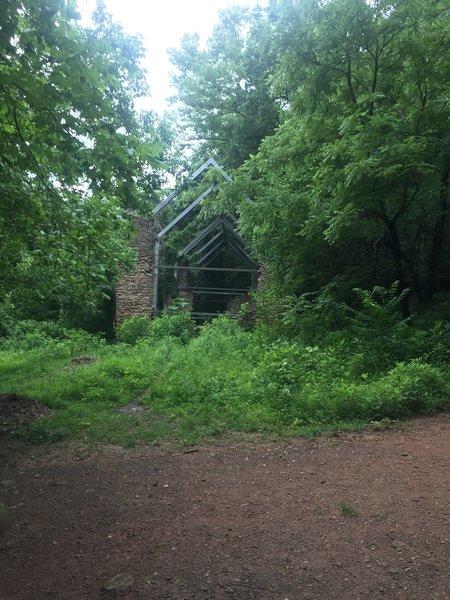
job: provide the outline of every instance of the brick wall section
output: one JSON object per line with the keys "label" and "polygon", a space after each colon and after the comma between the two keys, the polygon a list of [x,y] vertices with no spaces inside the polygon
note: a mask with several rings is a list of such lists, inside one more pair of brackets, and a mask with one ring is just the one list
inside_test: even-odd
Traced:
{"label": "brick wall section", "polygon": [[133,220],[139,229],[134,244],[138,250],[138,255],[135,269],[132,273],[124,274],[116,288],[116,315],[115,319],[116,325],[120,325],[125,319],[135,316],[153,316],[153,305],[154,253],[156,234],[154,220],[133,216]]}

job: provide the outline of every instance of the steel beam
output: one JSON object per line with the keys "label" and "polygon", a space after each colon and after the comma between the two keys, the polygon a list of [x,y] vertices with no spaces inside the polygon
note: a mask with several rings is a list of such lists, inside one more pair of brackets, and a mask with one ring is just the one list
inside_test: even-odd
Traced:
{"label": "steel beam", "polygon": [[[209,267],[187,266],[183,266],[183,269],[198,271],[214,271],[235,272],[239,272],[258,273],[260,269],[237,268],[215,267]],[[175,270],[180,268],[180,266],[174,265],[160,265],[159,269],[166,269]]]}
{"label": "steel beam", "polygon": [[199,260],[197,264],[200,265],[205,261],[214,253],[218,250],[220,251],[224,249],[225,245],[223,241],[220,241],[220,242]]}
{"label": "steel beam", "polygon": [[165,227],[162,230],[158,235],[159,240],[175,225],[185,216],[190,212],[205,198],[214,190],[215,186],[211,185],[210,187],[199,196],[185,209],[174,219]]}
{"label": "steel beam", "polygon": [[227,217],[223,217],[222,220],[223,223],[226,228],[233,236],[238,239],[240,243],[245,249],[246,245],[245,240],[244,240],[229,221]]}
{"label": "steel beam", "polygon": [[226,181],[231,182],[232,180],[230,176],[223,171],[223,170],[213,158],[210,158],[202,165],[191,175],[190,180],[196,180],[202,172],[203,173],[208,167],[213,166],[219,172]]}
{"label": "steel beam", "polygon": [[251,257],[248,254],[244,248],[243,248],[239,245],[233,240],[228,238],[227,243],[228,241],[228,246],[234,253],[237,258],[243,259],[248,262],[252,264],[255,264]]}
{"label": "steel beam", "polygon": [[206,266],[212,262],[218,256],[222,253],[225,248],[225,245],[223,245],[215,254],[211,255],[211,256],[205,263],[204,261],[205,266]]}
{"label": "steel beam", "polygon": [[221,223],[221,217],[218,217],[213,221],[204,229],[184,248],[178,253],[178,256],[182,256],[187,254],[207,235],[219,224]]}
{"label": "steel beam", "polygon": [[250,288],[232,288],[210,287],[188,286],[184,286],[179,288],[186,291],[193,291],[201,293],[207,293],[216,291],[219,292],[232,293],[237,294],[246,293],[253,290]]}
{"label": "steel beam", "polygon": [[233,296],[242,295],[247,293],[253,290],[247,290],[242,292],[238,292],[230,291],[232,292],[220,291],[206,291],[196,290],[194,289],[189,291],[195,295],[201,294],[210,295],[214,295]]}
{"label": "steel beam", "polygon": [[175,198],[179,190],[174,190],[174,191],[161,201],[153,210],[153,214],[156,214],[161,210]]}
{"label": "steel beam", "polygon": [[159,273],[159,265],[160,245],[160,241],[158,238],[155,243],[154,262],[154,269],[153,274],[154,272],[153,283],[153,307],[156,316],[157,306],[158,291]]}
{"label": "steel beam", "polygon": [[201,253],[205,250],[213,243],[219,238],[223,238],[223,231],[220,231],[214,236],[201,248],[196,252]]}

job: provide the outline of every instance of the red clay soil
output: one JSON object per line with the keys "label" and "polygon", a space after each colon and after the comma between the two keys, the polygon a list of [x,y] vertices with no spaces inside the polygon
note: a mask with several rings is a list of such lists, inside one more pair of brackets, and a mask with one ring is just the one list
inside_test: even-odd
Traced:
{"label": "red clay soil", "polygon": [[129,449],[106,447],[94,450],[16,447],[4,438],[0,445],[1,476],[0,499],[7,506],[13,522],[0,538],[0,596],[2,600],[86,599],[161,600],[293,600],[370,599],[441,600],[450,597],[450,542],[450,415],[443,414],[386,430],[317,439],[267,443],[233,442],[190,449],[147,447]]}

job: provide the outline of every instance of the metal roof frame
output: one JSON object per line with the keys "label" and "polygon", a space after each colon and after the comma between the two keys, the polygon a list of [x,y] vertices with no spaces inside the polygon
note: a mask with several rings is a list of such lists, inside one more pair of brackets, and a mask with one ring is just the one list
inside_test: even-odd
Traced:
{"label": "metal roof frame", "polygon": [[179,256],[185,256],[191,252],[208,234],[213,232],[217,225],[221,224],[223,228],[222,232],[218,233],[201,248],[196,252],[201,252],[206,248],[222,234],[226,240],[227,238],[225,228],[232,237],[232,239],[237,247],[244,254],[246,259],[255,264],[246,250],[245,242],[229,221],[228,217],[222,215],[221,217],[217,217],[212,223],[198,234],[183,250],[179,252]]}
{"label": "metal roof frame", "polygon": [[[213,158],[209,158],[206,162],[201,165],[189,178],[192,182],[193,181],[197,180],[200,175],[206,170],[210,167],[214,167],[227,182],[232,182],[231,178],[219,165]],[[180,190],[174,190],[159,203],[153,210],[153,214],[156,214],[162,210],[166,206],[176,197]]]}
{"label": "metal roof frame", "polygon": [[178,193],[179,190],[175,190],[171,193],[160,202],[153,210],[153,214],[156,214],[161,210],[170,202],[175,198]]}
{"label": "metal roof frame", "polygon": [[212,185],[192,202],[189,206],[180,213],[165,227],[159,232],[158,237],[160,239],[175,225],[185,216],[190,212],[205,198],[215,189],[215,185]]}
{"label": "metal roof frame", "polygon": [[248,254],[245,249],[236,244],[233,240],[228,240],[228,247],[235,255],[239,260],[244,260],[244,262],[247,262],[252,265],[256,265],[252,259]]}
{"label": "metal roof frame", "polygon": [[205,244],[198,250],[195,252],[198,252],[200,254],[205,250],[218,239],[221,238],[223,238],[223,230],[222,230],[217,233]]}
{"label": "metal roof frame", "polygon": [[224,225],[229,232],[233,235],[233,237],[237,239],[241,245],[245,248],[246,244],[245,245],[245,241],[235,229],[227,217],[224,217],[223,220]]}
{"label": "metal roof frame", "polygon": [[198,243],[204,239],[204,237],[214,230],[217,225],[221,223],[222,217],[218,216],[217,218],[213,220],[210,224],[197,234],[193,240],[178,253],[178,256],[183,256],[188,254]]}
{"label": "metal roof frame", "polygon": [[[208,260],[207,259],[205,263],[204,260],[205,257],[203,257],[202,261],[202,265],[205,267],[212,263],[223,251],[225,249],[225,245],[223,244],[218,250],[218,251],[211,255]],[[198,263],[197,263],[198,265],[200,264]]]}
{"label": "metal roof frame", "polygon": [[200,166],[190,177],[191,180],[195,180],[207,169],[212,166],[219,172],[226,181],[233,182],[231,178],[218,164],[214,159],[210,157],[207,161]]}
{"label": "metal roof frame", "polygon": [[[214,257],[218,255],[226,246],[224,241],[220,239],[219,243],[196,262],[197,265],[201,266],[204,261],[209,257],[214,254]],[[216,251],[220,251],[218,252],[216,254]],[[205,263],[208,264],[210,263]]]}
{"label": "metal roof frame", "polygon": [[[222,215],[215,218],[201,231],[178,253],[179,257],[185,256],[192,252],[196,252],[200,256],[195,265],[200,269],[208,269],[207,265],[211,264],[227,247],[239,261],[252,266],[257,266],[247,251],[245,242],[236,230],[234,226],[236,219],[233,215]],[[155,246],[153,305],[157,314],[158,281],[160,268],[165,268],[159,263],[160,257],[160,248],[161,242],[165,235],[193,210],[210,194],[215,190],[221,191],[220,185],[215,183],[203,192],[184,209],[167,225],[158,233]],[[225,181],[232,182],[231,178],[219,165],[213,158],[208,158],[190,177],[190,181],[197,181],[204,172],[211,167],[217,170]],[[173,191],[158,204],[153,211],[154,216],[167,206],[171,201],[175,199],[181,189]],[[211,233],[213,235],[200,248],[196,249]],[[248,272],[250,269],[243,268],[232,270]],[[250,202],[250,198],[245,198]]]}

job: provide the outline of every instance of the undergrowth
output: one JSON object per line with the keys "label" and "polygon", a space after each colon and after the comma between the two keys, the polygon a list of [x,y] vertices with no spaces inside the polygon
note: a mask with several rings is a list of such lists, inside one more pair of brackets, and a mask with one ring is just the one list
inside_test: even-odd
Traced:
{"label": "undergrowth", "polygon": [[[314,435],[335,430],[359,429],[371,423],[383,423],[417,414],[429,413],[449,407],[450,381],[446,360],[448,353],[447,330],[444,324],[416,332],[410,327],[406,335],[402,327],[391,329],[391,340],[383,350],[382,339],[386,332],[364,334],[365,321],[358,316],[358,337],[348,329],[331,333],[325,343],[311,344],[297,336],[275,338],[262,328],[247,332],[223,316],[202,327],[195,337],[190,319],[164,316],[150,329],[135,327],[124,328],[128,343],[107,344],[100,338],[78,331],[59,330],[51,326],[24,324],[15,336],[3,339],[0,349],[0,391],[38,399],[53,410],[53,414],[19,429],[16,434],[33,441],[55,441],[74,438],[119,443],[130,446],[140,441],[159,442],[166,440],[190,444],[202,439],[235,432],[267,434],[281,436]],[[124,414],[118,409],[131,402],[139,402],[146,410],[141,414]],[[88,356],[86,361],[71,360],[80,355]],[[439,356],[432,352],[436,346],[441,349]],[[374,359],[375,346],[379,355]],[[417,351],[420,342],[422,354]]]}

